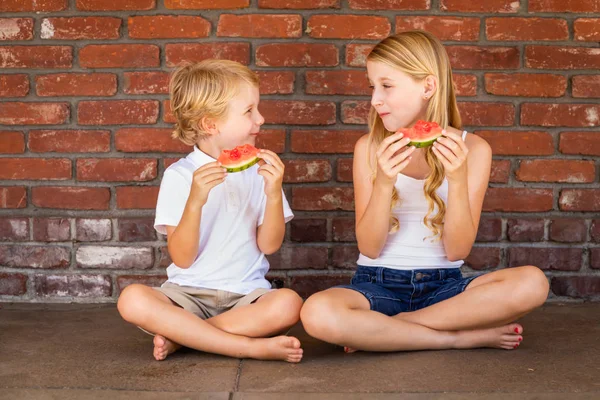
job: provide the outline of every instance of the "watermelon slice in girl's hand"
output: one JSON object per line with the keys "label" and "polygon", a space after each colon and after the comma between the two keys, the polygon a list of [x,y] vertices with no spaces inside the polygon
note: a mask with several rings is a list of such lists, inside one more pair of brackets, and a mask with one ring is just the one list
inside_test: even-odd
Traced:
{"label": "watermelon slice in girl's hand", "polygon": [[221,164],[222,166],[226,168],[227,172],[238,172],[249,168],[258,162],[259,159],[258,154],[258,149],[249,144],[244,144],[246,145],[238,146],[231,150],[223,150],[217,159]]}
{"label": "watermelon slice in girl's hand", "polygon": [[442,134],[442,128],[435,122],[429,122],[421,120],[418,120],[413,127],[400,129],[398,130],[404,134],[404,137],[408,137],[412,141],[407,145],[421,148],[431,146]]}

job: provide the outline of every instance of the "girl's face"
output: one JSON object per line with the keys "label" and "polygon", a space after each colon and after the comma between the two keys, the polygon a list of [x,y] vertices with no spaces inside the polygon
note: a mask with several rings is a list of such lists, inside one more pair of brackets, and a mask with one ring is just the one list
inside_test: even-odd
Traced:
{"label": "girl's face", "polygon": [[385,127],[389,131],[394,132],[401,128],[411,127],[418,119],[424,119],[427,104],[424,83],[415,80],[407,74],[384,63],[377,61],[367,61],[367,71],[372,91],[371,103],[381,118]]}

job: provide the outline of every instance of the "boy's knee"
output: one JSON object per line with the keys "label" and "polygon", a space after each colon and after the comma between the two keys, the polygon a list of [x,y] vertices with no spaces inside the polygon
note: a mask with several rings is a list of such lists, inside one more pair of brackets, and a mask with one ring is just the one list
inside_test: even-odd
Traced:
{"label": "boy's knee", "polygon": [[128,286],[124,289],[119,297],[117,304],[117,308],[121,316],[128,322],[134,322],[140,315],[144,308],[145,300],[144,300],[147,295],[147,287],[140,284],[133,284]]}
{"label": "boy's knee", "polygon": [[302,307],[303,301],[301,297],[297,293],[292,290],[283,288],[285,289],[278,289],[277,294],[272,308],[276,318],[282,320],[289,321],[289,324],[295,324],[300,319],[300,311]]}

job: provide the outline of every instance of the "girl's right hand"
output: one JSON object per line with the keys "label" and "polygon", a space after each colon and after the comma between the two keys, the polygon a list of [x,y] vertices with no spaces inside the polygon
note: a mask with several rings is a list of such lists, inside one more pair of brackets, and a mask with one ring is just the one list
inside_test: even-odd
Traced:
{"label": "girl's right hand", "polygon": [[411,159],[411,156],[415,149],[415,146],[406,147],[410,140],[409,138],[404,138],[402,132],[396,132],[383,140],[377,150],[376,154],[378,169],[375,182],[386,186],[390,185],[393,186],[396,181],[397,175],[407,166]]}
{"label": "girl's right hand", "polygon": [[218,161],[216,161],[204,165],[194,171],[190,195],[190,199],[200,207],[204,206],[206,204],[209,192],[216,186],[224,181],[227,175],[226,170]]}

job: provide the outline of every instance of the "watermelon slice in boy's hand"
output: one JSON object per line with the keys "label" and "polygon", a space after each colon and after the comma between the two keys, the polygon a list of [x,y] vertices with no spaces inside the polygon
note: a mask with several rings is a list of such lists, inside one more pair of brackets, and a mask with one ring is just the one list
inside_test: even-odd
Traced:
{"label": "watermelon slice in boy's hand", "polygon": [[231,150],[223,150],[217,160],[222,166],[226,168],[227,172],[239,172],[249,168],[259,161],[258,153],[258,149],[249,144],[244,144],[246,145],[238,146]]}
{"label": "watermelon slice in boy's hand", "polygon": [[421,120],[418,120],[413,127],[399,129],[399,132],[403,133],[405,138],[406,137],[412,141],[407,145],[421,148],[431,146],[442,134],[442,128],[435,122],[429,122]]}

